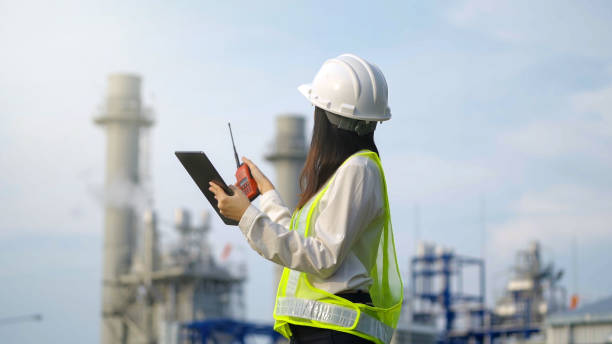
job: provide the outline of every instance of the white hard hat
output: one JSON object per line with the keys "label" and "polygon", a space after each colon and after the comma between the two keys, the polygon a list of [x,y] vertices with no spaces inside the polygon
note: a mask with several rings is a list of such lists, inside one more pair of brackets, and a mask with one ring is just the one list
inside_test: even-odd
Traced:
{"label": "white hard hat", "polygon": [[305,84],[298,87],[299,91],[314,105],[328,112],[352,119],[370,121],[385,121],[391,119],[391,113],[387,103],[388,99],[387,83],[383,74],[377,66],[353,54],[344,54],[325,61],[311,84]]}

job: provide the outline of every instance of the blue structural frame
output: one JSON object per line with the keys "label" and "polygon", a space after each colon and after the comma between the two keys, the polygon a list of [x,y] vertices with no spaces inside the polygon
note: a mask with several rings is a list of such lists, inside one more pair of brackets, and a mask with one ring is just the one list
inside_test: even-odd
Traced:
{"label": "blue structural frame", "polygon": [[[523,325],[508,327],[485,325],[485,317],[493,318],[493,314],[486,309],[485,298],[486,293],[485,284],[485,263],[482,259],[459,255],[449,252],[445,252],[441,254],[426,254],[421,256],[413,257],[411,261],[412,293],[414,299],[422,299],[441,305],[445,322],[443,330],[438,340],[438,344],[492,343],[495,338],[506,336],[517,335],[528,339],[532,334],[540,332],[540,328],[531,324],[528,311],[517,316],[517,320],[521,320]],[[470,312],[470,316],[477,318],[477,326],[454,331],[458,305],[463,302],[472,302],[478,304],[478,309]],[[476,295],[463,293],[463,273],[462,269],[467,266],[476,266],[479,270],[479,289]],[[441,277],[442,281],[441,290],[428,293],[418,291],[417,286],[422,278]],[[434,267],[429,269],[418,265],[422,263],[427,263]],[[452,277],[457,277],[458,285],[453,288]],[[518,294],[513,296],[518,299]]]}
{"label": "blue structural frame", "polygon": [[222,335],[225,344],[229,336],[232,344],[244,344],[247,336],[256,336],[267,337],[270,339],[270,343],[274,343],[283,336],[274,331],[272,325],[260,325],[252,323],[239,321],[232,319],[220,318],[222,319],[213,319],[183,324],[181,331],[181,343],[190,343],[194,344],[199,343],[204,344],[210,341],[217,344],[217,339],[215,335]]}
{"label": "blue structural frame", "polygon": [[[440,304],[444,312],[444,316],[445,322],[444,331],[447,335],[452,330],[456,316],[454,309],[456,304],[463,302],[476,302],[482,305],[485,305],[485,262],[481,259],[458,255],[448,252],[440,254],[432,254],[415,257],[411,260],[412,290],[413,297],[427,300],[431,302]],[[455,274],[462,282],[462,267],[472,265],[479,267],[479,290],[478,294],[474,295],[467,294],[462,292],[463,286],[459,284],[457,293],[453,291],[452,284],[452,278]],[[417,281],[424,277],[435,277],[442,276],[442,290],[438,293],[424,293],[416,291]],[[417,268],[419,263],[424,263],[433,264],[440,263],[441,267],[436,269]],[[483,325],[484,314],[479,314],[479,325]]]}

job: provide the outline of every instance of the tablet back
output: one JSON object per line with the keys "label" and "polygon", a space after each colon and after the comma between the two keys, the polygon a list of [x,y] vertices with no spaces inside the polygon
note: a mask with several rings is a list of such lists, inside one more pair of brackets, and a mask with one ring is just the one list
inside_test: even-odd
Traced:
{"label": "tablet back", "polygon": [[198,151],[177,151],[175,154],[196,184],[225,224],[230,225],[237,225],[238,221],[230,219],[222,215],[219,211],[218,205],[213,193],[208,190],[210,181],[215,182],[223,188],[227,194],[232,195],[233,191],[228,187],[205,154],[204,152]]}

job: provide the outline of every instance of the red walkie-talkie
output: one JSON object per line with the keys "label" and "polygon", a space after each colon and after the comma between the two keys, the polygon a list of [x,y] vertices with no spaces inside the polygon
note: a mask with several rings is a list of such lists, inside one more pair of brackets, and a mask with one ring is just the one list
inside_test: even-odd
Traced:
{"label": "red walkie-talkie", "polygon": [[257,184],[253,178],[250,171],[249,167],[244,163],[240,163],[237,152],[235,146],[232,132],[230,123],[228,122],[235,158],[237,166],[237,170],[235,174],[237,181],[236,186],[240,188],[249,199],[251,201],[254,199],[260,194],[258,188]]}

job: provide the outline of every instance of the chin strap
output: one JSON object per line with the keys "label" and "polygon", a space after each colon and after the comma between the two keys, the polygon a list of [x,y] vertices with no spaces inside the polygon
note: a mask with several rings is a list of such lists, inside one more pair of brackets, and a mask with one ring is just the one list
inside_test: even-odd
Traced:
{"label": "chin strap", "polygon": [[326,111],[324,111],[329,121],[340,129],[354,132],[361,136],[368,134],[374,131],[376,127],[377,123],[376,121],[369,121],[353,119],[345,117]]}

